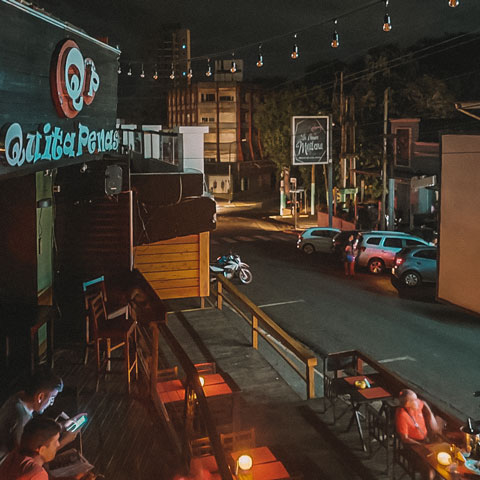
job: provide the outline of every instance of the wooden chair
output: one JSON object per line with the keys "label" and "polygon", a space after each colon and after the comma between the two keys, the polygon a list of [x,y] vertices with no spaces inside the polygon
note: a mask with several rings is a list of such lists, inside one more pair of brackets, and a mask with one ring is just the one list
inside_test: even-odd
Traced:
{"label": "wooden chair", "polygon": [[329,354],[323,358],[323,385],[324,389],[323,404],[323,413],[326,413],[327,409],[327,401],[331,404],[334,424],[336,423],[336,410],[335,406],[337,397],[341,393],[338,388],[338,379],[342,377],[342,376],[358,374],[357,357],[356,352],[341,352],[337,353]]}
{"label": "wooden chair", "polygon": [[104,275],[96,278],[82,283],[82,288],[84,295],[84,299],[86,315],[85,324],[85,343],[84,364],[86,365],[88,361],[88,354],[89,348],[95,347],[95,342],[96,341],[92,340],[93,336],[92,327],[90,324],[90,320],[88,312],[88,299],[96,295],[97,293],[102,292],[104,300],[107,303],[108,302],[106,289]]}
{"label": "wooden chair", "polygon": [[197,369],[199,375],[206,374],[215,374],[216,372],[216,363],[214,362],[205,362],[207,363],[203,363],[195,364],[195,368]]}
{"label": "wooden chair", "polygon": [[[408,446],[403,444],[399,436],[395,432],[393,435],[393,454],[392,477],[393,480],[397,480],[402,478],[406,475],[412,480],[416,480],[416,469],[414,453]],[[401,475],[397,476],[396,470],[396,466],[401,467],[402,471]]]}
{"label": "wooden chair", "polygon": [[229,433],[224,434],[220,434],[220,439],[225,451],[230,452],[242,449],[246,449],[255,448],[255,428]]}
{"label": "wooden chair", "polygon": [[[249,449],[255,447],[255,432],[254,427],[250,429],[226,434],[220,434],[220,439],[225,452],[230,452],[241,449]],[[197,457],[214,454],[213,453],[209,436],[207,436],[191,440],[190,444],[192,455],[193,457]]]}
{"label": "wooden chair", "polygon": [[[106,371],[110,371],[111,353],[118,348],[124,347],[124,356],[127,379],[128,390],[130,393],[131,373],[135,368],[135,378],[138,378],[138,363],[136,347],[136,322],[128,317],[128,305],[122,309],[117,310],[114,315],[112,314],[108,315],[102,291],[96,294],[87,298],[88,311],[95,344],[97,364],[97,372],[101,372],[100,347],[103,340],[106,344]],[[131,360],[131,349],[133,346],[133,360]],[[112,347],[112,341],[117,342]]]}
{"label": "wooden chair", "polygon": [[393,448],[393,425],[391,415],[389,409],[382,407],[379,411],[372,404],[366,404],[366,413],[368,434],[369,454],[371,458],[378,452],[381,447],[385,449],[386,472],[387,477],[389,474],[392,457],[391,453]]}

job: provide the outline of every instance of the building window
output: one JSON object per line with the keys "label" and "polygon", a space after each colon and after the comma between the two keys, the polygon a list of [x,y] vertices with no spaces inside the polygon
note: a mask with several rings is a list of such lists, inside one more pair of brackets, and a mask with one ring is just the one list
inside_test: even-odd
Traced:
{"label": "building window", "polygon": [[204,102],[215,102],[215,94],[206,94],[202,93],[201,96],[201,101]]}
{"label": "building window", "polygon": [[202,117],[202,123],[214,123],[215,121],[214,117]]}
{"label": "building window", "polygon": [[232,96],[224,95],[219,97],[220,101],[227,101],[232,102],[234,101],[234,97]]}

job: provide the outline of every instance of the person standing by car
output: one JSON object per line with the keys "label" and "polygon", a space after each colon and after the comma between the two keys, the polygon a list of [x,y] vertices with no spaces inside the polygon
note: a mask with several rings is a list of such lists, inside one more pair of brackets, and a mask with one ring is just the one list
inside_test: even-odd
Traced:
{"label": "person standing by car", "polygon": [[348,239],[347,243],[344,250],[344,260],[345,276],[355,276],[355,255],[356,245],[355,238],[353,234],[351,234]]}

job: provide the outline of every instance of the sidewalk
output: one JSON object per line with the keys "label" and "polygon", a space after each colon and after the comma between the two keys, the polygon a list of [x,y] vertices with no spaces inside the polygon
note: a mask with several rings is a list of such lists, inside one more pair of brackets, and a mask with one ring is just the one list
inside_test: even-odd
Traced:
{"label": "sidewalk", "polygon": [[225,200],[217,200],[217,213],[221,215],[221,214],[245,211],[258,211],[266,214],[270,220],[283,225],[289,230],[293,232],[300,232],[308,228],[318,226],[316,216],[308,213],[298,213],[296,221],[292,215],[285,215],[283,216],[279,214],[279,205],[277,205],[277,199],[263,199],[265,200],[245,201],[235,201],[229,202]]}
{"label": "sidewalk", "polygon": [[[386,478],[376,474],[381,468],[372,469],[363,465],[357,453],[343,442],[353,436],[354,445],[358,444],[355,431],[351,431],[341,441],[326,422],[330,422],[329,415],[320,415],[323,405],[323,399],[304,400],[281,378],[279,373],[268,363],[260,352],[252,349],[243,329],[238,329],[237,322],[228,311],[223,312],[215,309],[204,309],[170,313],[168,317],[168,324],[193,362],[216,361],[219,369],[229,374],[241,389],[242,402],[240,408],[241,428],[246,429],[254,427],[256,434],[256,444],[269,446],[282,461],[291,474],[301,473],[304,479],[334,480]],[[168,301],[170,308],[182,308],[180,301]]]}

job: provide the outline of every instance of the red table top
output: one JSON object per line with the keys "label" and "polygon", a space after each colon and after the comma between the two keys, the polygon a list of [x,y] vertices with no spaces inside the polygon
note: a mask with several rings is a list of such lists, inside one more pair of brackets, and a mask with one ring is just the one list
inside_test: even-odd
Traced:
{"label": "red table top", "polygon": [[374,388],[360,389],[359,388],[358,393],[362,395],[364,398],[369,399],[375,399],[386,398],[391,397],[391,394],[387,391],[381,387],[372,387]]}
{"label": "red table top", "polygon": [[363,375],[358,375],[360,376],[355,376],[343,377],[345,381],[351,385],[355,385],[353,384],[357,381],[361,381],[367,379],[371,385],[375,383],[375,381],[371,379],[367,376]]}
{"label": "red table top", "polygon": [[235,463],[238,458],[242,455],[246,454],[251,456],[253,460],[254,464],[258,464],[277,461],[277,459],[268,447],[264,446],[260,447],[238,451],[233,452],[230,454]]}
{"label": "red table top", "polygon": [[[185,390],[180,380],[169,380],[171,381],[158,382],[156,386],[158,396],[165,403],[177,402],[178,401],[183,401],[185,397]],[[201,376],[206,380],[203,388],[206,398],[221,395],[227,395],[232,393],[231,389],[220,374],[207,374]]]}

